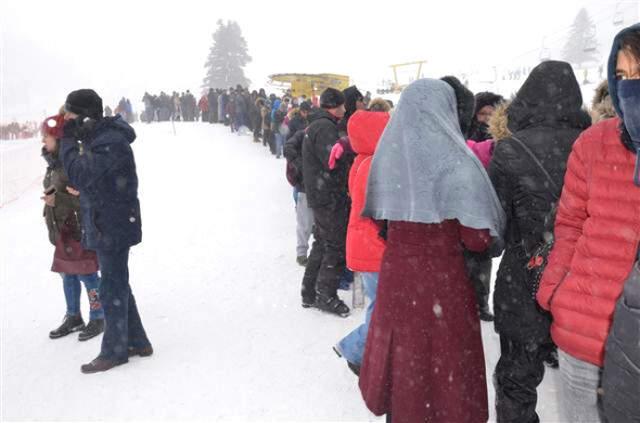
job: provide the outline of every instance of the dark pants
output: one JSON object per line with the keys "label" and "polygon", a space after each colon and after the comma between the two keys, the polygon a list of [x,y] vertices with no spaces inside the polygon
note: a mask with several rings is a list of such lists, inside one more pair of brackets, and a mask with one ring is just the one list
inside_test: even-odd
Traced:
{"label": "dark pants", "polygon": [[543,378],[545,370],[544,361],[554,348],[553,344],[538,345],[534,344],[526,345],[500,335],[501,355],[495,370],[496,403],[497,423],[539,423],[539,418],[535,411],[537,400],[537,388]]}
{"label": "dark pants", "polygon": [[209,115],[209,123],[216,123],[218,119],[218,112],[217,108],[213,108],[215,109],[212,109],[210,114]]}
{"label": "dark pants", "polygon": [[313,208],[314,220],[314,240],[308,260],[302,284],[302,296],[304,302],[311,302],[315,300],[316,294],[324,298],[331,298],[336,297],[340,278],[346,266],[345,257],[345,250],[346,234],[349,212],[349,203],[346,197],[335,198],[327,207]]}
{"label": "dark pants", "polygon": [[259,142],[261,127],[261,125],[259,124],[255,124],[253,131],[253,135],[254,141]]}
{"label": "dark pants", "polygon": [[465,251],[464,254],[467,271],[470,279],[473,284],[478,304],[481,309],[488,306],[487,303],[488,297],[490,293],[490,282],[492,266],[492,259],[489,253],[478,253]]}
{"label": "dark pants", "polygon": [[276,141],[274,132],[271,130],[269,130],[269,134],[267,142],[268,143],[271,154],[275,155],[276,153]]}
{"label": "dark pants", "polygon": [[110,360],[119,361],[126,361],[128,357],[128,347],[139,348],[151,346],[143,327],[129,282],[128,264],[129,248],[119,250],[111,251],[97,251],[102,277],[100,296],[105,316],[105,329],[102,342],[100,357]]}
{"label": "dark pants", "polygon": [[263,146],[267,146],[268,145],[271,150],[271,147],[272,149],[270,140],[271,136],[271,130],[269,129],[263,129]]}

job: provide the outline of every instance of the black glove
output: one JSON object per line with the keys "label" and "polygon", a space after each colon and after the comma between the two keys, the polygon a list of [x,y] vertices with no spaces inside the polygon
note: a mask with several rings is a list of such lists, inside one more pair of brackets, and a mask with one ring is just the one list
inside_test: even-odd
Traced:
{"label": "black glove", "polygon": [[76,141],[78,140],[83,141],[87,140],[93,129],[95,125],[95,120],[80,116],[74,119],[67,120],[64,126],[63,131],[64,138],[68,138],[72,139]]}

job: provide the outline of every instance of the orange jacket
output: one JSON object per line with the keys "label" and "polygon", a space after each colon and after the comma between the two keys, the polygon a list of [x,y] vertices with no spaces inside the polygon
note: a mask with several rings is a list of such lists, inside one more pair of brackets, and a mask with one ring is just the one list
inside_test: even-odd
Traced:
{"label": "orange jacket", "polygon": [[379,235],[380,227],[371,219],[360,216],[364,207],[368,177],[373,155],[381,135],[389,119],[389,113],[379,112],[357,111],[349,120],[347,129],[351,146],[357,154],[349,174],[349,190],[352,202],[347,234],[346,249],[347,267],[352,270],[362,272],[379,272],[383,253],[385,248],[385,242]]}

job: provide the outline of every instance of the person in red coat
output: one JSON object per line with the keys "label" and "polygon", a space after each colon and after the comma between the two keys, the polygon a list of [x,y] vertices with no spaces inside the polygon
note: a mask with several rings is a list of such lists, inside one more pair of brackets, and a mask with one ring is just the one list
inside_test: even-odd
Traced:
{"label": "person in red coat", "polygon": [[207,94],[203,94],[198,103],[198,108],[200,109],[201,113],[202,122],[208,122],[209,120],[209,104]]}
{"label": "person in red coat", "polygon": [[479,252],[489,247],[490,236],[500,237],[504,231],[505,216],[493,187],[481,163],[466,146],[460,127],[471,120],[461,103],[474,97],[457,81],[422,79],[414,82],[405,89],[376,149],[369,175],[363,216],[388,222],[387,241],[381,264],[376,302],[370,324],[360,375],[359,386],[367,407],[376,415],[387,414],[387,419],[399,422],[487,422],[488,406],[485,367],[478,310],[473,286],[467,276],[463,256],[463,248]]}
{"label": "person in red coat", "polygon": [[[615,38],[609,61],[608,75],[610,96],[619,118],[603,120],[582,133],[574,145],[568,163],[564,188],[560,199],[555,225],[555,243],[537,295],[538,304],[553,315],[551,334],[559,349],[559,360],[562,377],[561,394],[563,410],[567,421],[600,421],[598,390],[605,352],[604,347],[611,325],[616,302],[637,258],[640,233],[640,156],[640,23],[624,30]],[[640,397],[635,393],[635,402]]]}
{"label": "person in red coat", "polygon": [[389,113],[383,112],[357,111],[351,117],[347,125],[348,134],[351,147],[357,155],[350,170],[348,185],[352,203],[347,231],[346,244],[346,256],[347,266],[351,271],[360,272],[363,282],[365,292],[370,301],[366,313],[365,322],[355,329],[340,341],[334,348],[337,353],[346,360],[350,368],[357,374],[361,363],[371,317],[374,307],[379,274],[385,242],[380,235],[380,226],[372,219],[361,216],[365,201],[365,194],[372,158],[379,140],[390,118]]}

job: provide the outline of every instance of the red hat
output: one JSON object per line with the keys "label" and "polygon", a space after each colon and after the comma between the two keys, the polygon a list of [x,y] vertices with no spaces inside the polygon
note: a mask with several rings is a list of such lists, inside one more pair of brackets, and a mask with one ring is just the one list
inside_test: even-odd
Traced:
{"label": "red hat", "polygon": [[63,114],[57,114],[59,115],[52,116],[45,119],[41,127],[41,131],[43,135],[50,135],[57,139],[61,138],[63,134],[64,118]]}

